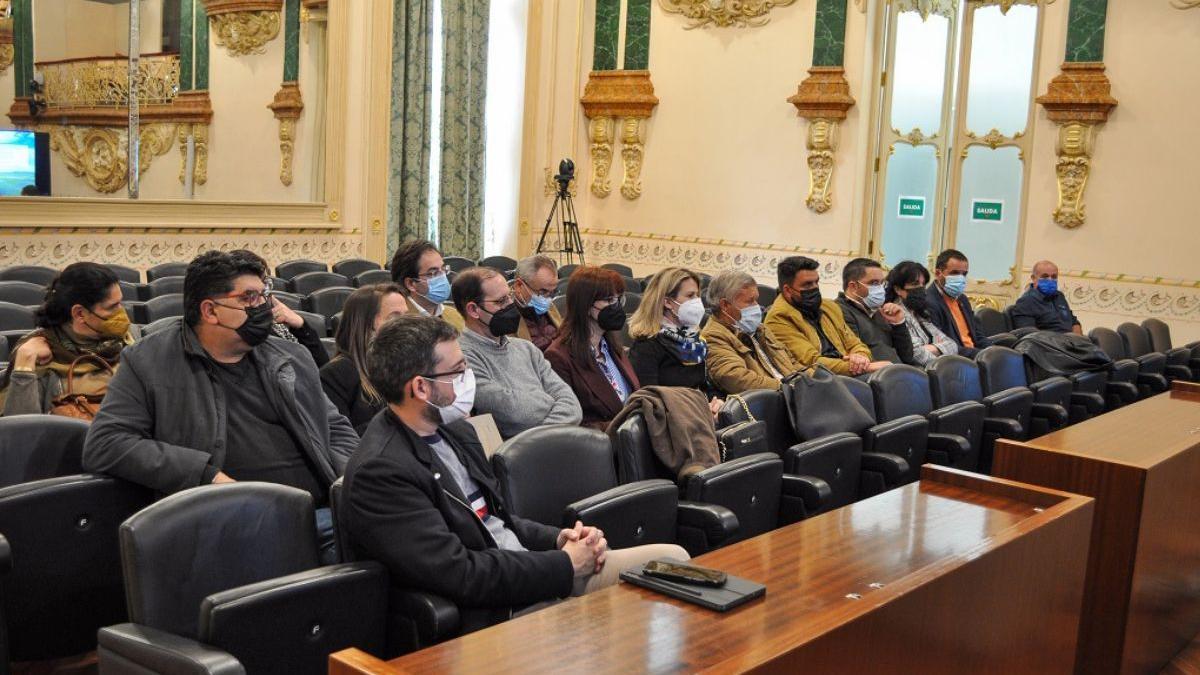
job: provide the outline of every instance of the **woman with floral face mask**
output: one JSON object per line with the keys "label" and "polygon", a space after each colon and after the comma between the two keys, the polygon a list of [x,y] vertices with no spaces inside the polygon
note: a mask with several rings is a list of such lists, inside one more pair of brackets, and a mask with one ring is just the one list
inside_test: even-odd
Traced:
{"label": "woman with floral face mask", "polygon": [[711,395],[705,370],[707,344],[699,337],[699,329],[705,318],[698,276],[686,269],[671,266],[653,275],[643,295],[642,302],[630,320],[630,336],[633,341],[628,355],[642,386],[656,385],[692,388],[703,392],[710,397],[710,407],[714,416],[724,401]]}
{"label": "woman with floral face mask", "polygon": [[781,380],[800,369],[791,357],[790,352],[777,341],[766,326],[762,325],[763,311],[759,303],[759,292],[756,280],[744,271],[727,270],[717,275],[709,284],[707,291],[712,316],[700,334],[709,347],[706,362],[708,377],[717,388],[728,394],[737,394],[754,389],[779,389]]}
{"label": "woman with floral face mask", "polygon": [[48,286],[44,302],[36,312],[37,329],[22,338],[13,351],[8,369],[0,378],[0,396],[3,400],[3,415],[59,413],[90,421],[103,397],[120,360],[121,351],[136,339],[122,303],[122,294],[116,275],[105,266],[90,262],[79,262],[66,267]]}

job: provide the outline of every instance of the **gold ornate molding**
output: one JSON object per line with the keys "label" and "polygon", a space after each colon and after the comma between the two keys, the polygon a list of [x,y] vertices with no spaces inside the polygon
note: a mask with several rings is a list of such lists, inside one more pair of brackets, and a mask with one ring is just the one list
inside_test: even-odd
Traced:
{"label": "gold ornate molding", "polygon": [[787,100],[796,107],[799,116],[806,118],[809,122],[806,144],[810,177],[810,188],[806,203],[809,209],[819,214],[827,212],[832,206],[832,183],[839,132],[839,122],[845,119],[849,109],[855,102],[849,91],[849,85],[840,66],[811,67],[808,77],[798,87],[798,92]]}
{"label": "gold ornate molding", "polygon": [[10,14],[10,0],[0,0],[0,74],[4,73],[12,64],[15,56],[13,20]]}
{"label": "gold ornate molding", "polygon": [[293,181],[293,161],[296,123],[304,107],[299,87],[297,82],[285,82],[276,94],[272,103],[267,106],[273,111],[280,124],[279,132],[281,156],[280,179],[283,185],[290,186]]}
{"label": "gold ornate molding", "polygon": [[899,0],[896,4],[898,12],[914,11],[919,13],[924,21],[931,15],[937,15],[952,19],[957,11],[958,0]]}
{"label": "gold ornate molding", "polygon": [[264,53],[266,44],[277,37],[281,28],[282,0],[203,0],[207,11],[216,44],[224,47],[234,56]]}
{"label": "gold ornate molding", "polygon": [[[62,126],[39,126],[37,130],[50,132],[50,148],[61,156],[67,169],[74,175],[84,179],[92,189],[102,193],[113,193],[125,186],[128,178],[127,150],[128,134],[125,130],[98,127]],[[144,172],[149,169],[153,159],[166,153],[172,146],[175,136],[175,125],[155,123],[142,126],[139,131],[140,146],[139,169]]]}
{"label": "gold ornate molding", "polygon": [[1172,5],[1174,8],[1183,10],[1188,9],[1192,9],[1200,7],[1200,0],[1172,0]]}
{"label": "gold ornate molding", "polygon": [[1105,67],[1102,62],[1092,63],[1063,63],[1062,72],[1049,83],[1047,93],[1035,99],[1047,110],[1047,117],[1059,125],[1059,134],[1056,145],[1056,173],[1058,185],[1058,203],[1052,215],[1055,222],[1065,228],[1072,229],[1081,226],[1086,220],[1084,193],[1089,175],[1095,136],[1095,127],[1105,122],[1117,102],[1111,95],[1111,84],[1104,73]]}
{"label": "gold ornate molding", "polygon": [[623,174],[621,193],[626,199],[633,200],[639,198],[642,192],[640,179],[645,153],[644,120],[649,118],[658,103],[648,71],[619,71],[592,71],[580,101],[586,116],[590,119],[589,136],[591,140],[592,172],[591,191],[599,198],[609,195],[608,178],[613,150],[612,143],[614,135],[613,120],[620,120],[622,148]]}
{"label": "gold ornate molding", "polygon": [[785,7],[793,4],[796,0],[661,0],[661,7],[666,13],[680,14],[691,22],[684,29],[689,30],[710,25],[721,27],[753,27],[765,25],[770,21],[769,12],[778,7]]}

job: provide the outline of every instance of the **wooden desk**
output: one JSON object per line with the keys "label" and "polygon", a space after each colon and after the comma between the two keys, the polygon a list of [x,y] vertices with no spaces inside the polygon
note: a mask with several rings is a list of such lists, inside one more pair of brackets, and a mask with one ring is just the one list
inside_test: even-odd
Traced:
{"label": "wooden desk", "polygon": [[1095,515],[1079,645],[1078,673],[1156,673],[1200,631],[1200,393],[1193,384],[1178,383],[1171,391],[1024,443],[1003,441],[997,443],[993,474],[1002,477],[1095,497]]}
{"label": "wooden desk", "polygon": [[702,556],[695,562],[766,584],[767,596],[727,613],[714,612],[625,583],[386,663],[352,649],[330,656],[332,674],[435,672],[761,672],[864,673],[895,672],[996,674],[1072,672],[1092,512],[1091,499],[927,465],[921,481]]}

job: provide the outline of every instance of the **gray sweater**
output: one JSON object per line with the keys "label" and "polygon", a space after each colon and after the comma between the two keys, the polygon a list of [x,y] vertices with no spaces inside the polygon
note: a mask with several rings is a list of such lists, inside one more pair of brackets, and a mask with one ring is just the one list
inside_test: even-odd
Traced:
{"label": "gray sweater", "polygon": [[572,390],[552,369],[540,350],[531,342],[517,338],[501,338],[499,342],[468,329],[461,333],[460,345],[476,379],[474,412],[492,414],[502,437],[506,439],[533,427],[552,424],[578,425],[582,419],[582,409]]}

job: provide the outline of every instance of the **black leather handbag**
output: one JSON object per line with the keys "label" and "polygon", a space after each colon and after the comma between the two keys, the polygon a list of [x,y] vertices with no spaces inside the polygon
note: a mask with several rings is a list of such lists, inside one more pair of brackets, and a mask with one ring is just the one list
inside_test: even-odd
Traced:
{"label": "black leather handbag", "polygon": [[765,422],[759,421],[742,421],[716,431],[718,447],[721,455],[721,462],[726,462],[759,453],[770,452],[767,435],[767,430]]}
{"label": "black leather handbag", "polygon": [[822,366],[818,366],[810,373],[801,371],[784,380],[780,385],[794,430],[799,438],[807,441],[846,431],[857,432],[874,424],[874,420],[833,372]]}

